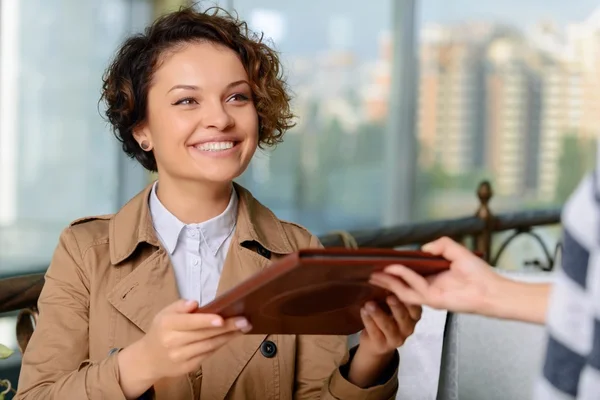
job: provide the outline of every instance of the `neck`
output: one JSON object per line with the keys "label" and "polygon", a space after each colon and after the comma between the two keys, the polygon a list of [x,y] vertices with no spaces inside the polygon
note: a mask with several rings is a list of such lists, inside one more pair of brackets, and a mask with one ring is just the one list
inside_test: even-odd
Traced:
{"label": "neck", "polygon": [[231,183],[200,183],[196,181],[189,181],[177,180],[167,177],[161,177],[159,174],[159,182],[157,188],[157,196],[163,205],[176,217],[185,224],[200,223],[211,219],[221,214],[228,206],[233,188]]}

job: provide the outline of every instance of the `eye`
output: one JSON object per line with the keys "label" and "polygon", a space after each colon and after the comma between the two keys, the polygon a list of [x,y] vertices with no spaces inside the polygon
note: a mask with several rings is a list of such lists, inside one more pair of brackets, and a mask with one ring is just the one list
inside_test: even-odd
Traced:
{"label": "eye", "polygon": [[227,99],[227,102],[233,101],[240,102],[245,102],[249,100],[249,97],[246,95],[241,93],[237,93],[235,94],[234,94]]}
{"label": "eye", "polygon": [[194,98],[190,97],[186,97],[175,102],[173,105],[189,105],[198,104],[198,103]]}

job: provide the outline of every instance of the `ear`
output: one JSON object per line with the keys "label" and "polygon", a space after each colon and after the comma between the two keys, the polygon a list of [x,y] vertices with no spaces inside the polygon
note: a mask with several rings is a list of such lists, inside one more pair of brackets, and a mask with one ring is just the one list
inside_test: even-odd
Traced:
{"label": "ear", "polygon": [[152,140],[150,132],[146,124],[145,123],[139,125],[133,129],[133,136],[134,138],[140,146],[144,142],[145,142],[152,147]]}

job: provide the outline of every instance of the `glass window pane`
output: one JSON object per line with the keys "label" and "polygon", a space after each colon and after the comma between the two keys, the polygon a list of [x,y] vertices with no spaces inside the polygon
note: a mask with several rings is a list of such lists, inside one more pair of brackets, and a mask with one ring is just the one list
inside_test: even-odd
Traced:
{"label": "glass window pane", "polygon": [[146,23],[151,14],[150,2],[122,0],[84,1],[50,0],[1,0],[0,109],[0,275],[25,271],[29,268],[39,269],[47,264],[56,245],[59,232],[70,221],[81,216],[114,212],[119,204],[120,149],[102,117],[102,106],[98,104],[102,82],[102,74],[118,44],[141,18]]}
{"label": "glass window pane", "polygon": [[417,131],[420,139],[420,184],[426,198],[422,214],[424,218],[438,218],[472,213],[477,204],[474,194],[478,180],[490,179],[494,189],[493,207],[495,211],[562,204],[583,176],[593,165],[595,150],[594,142],[600,133],[600,9],[596,0],[582,0],[570,3],[559,0],[506,1],[494,2],[421,0],[420,5],[420,57],[419,106]]}
{"label": "glass window pane", "polygon": [[[528,208],[556,207],[562,205],[584,175],[594,165],[596,141],[600,132],[600,13],[597,0],[581,0],[569,3],[559,0],[507,0],[494,2],[462,0],[451,1],[421,0],[420,5],[419,113],[417,130],[420,142],[420,167],[419,184],[423,199],[421,213],[426,220],[472,214],[477,206],[476,185],[482,178],[491,180],[494,194],[491,204],[493,212],[513,212]],[[507,248],[497,266],[512,269],[526,267],[523,261],[537,259],[545,263],[546,257],[538,243],[528,236],[521,236]],[[551,252],[560,237],[559,226],[535,230]],[[493,243],[497,250],[506,234],[500,234]]]}
{"label": "glass window pane", "polygon": [[240,181],[281,218],[299,222],[317,234],[334,229],[353,229],[366,226],[379,226],[381,217],[383,182],[380,178],[384,165],[383,151],[391,70],[390,65],[392,44],[390,37],[391,20],[389,16],[391,5],[390,0],[376,0],[367,7],[355,0],[309,1],[235,0],[233,4],[240,17],[246,20],[254,31],[263,32],[281,53],[286,75],[294,96],[293,110],[298,117],[297,126],[286,134],[284,142],[274,151],[259,151],[247,172]]}

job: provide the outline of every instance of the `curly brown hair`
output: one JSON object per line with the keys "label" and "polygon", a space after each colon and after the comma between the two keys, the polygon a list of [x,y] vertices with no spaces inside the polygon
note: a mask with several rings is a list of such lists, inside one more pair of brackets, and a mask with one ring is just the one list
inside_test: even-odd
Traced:
{"label": "curly brown hair", "polygon": [[294,126],[290,103],[291,99],[284,79],[278,54],[263,41],[263,36],[252,33],[246,24],[219,7],[213,7],[203,12],[198,11],[191,7],[186,7],[160,17],[141,34],[134,35],[125,40],[103,77],[102,100],[108,105],[105,114],[112,126],[114,134],[121,143],[124,151],[130,158],[135,158],[148,170],[156,172],[157,168],[156,159],[151,151],[143,151],[133,136],[133,130],[146,119],[148,91],[151,81],[163,54],[181,44],[206,41],[224,46],[234,51],[239,57],[248,75],[253,97],[259,120],[259,147],[272,146],[282,141],[284,132]]}

